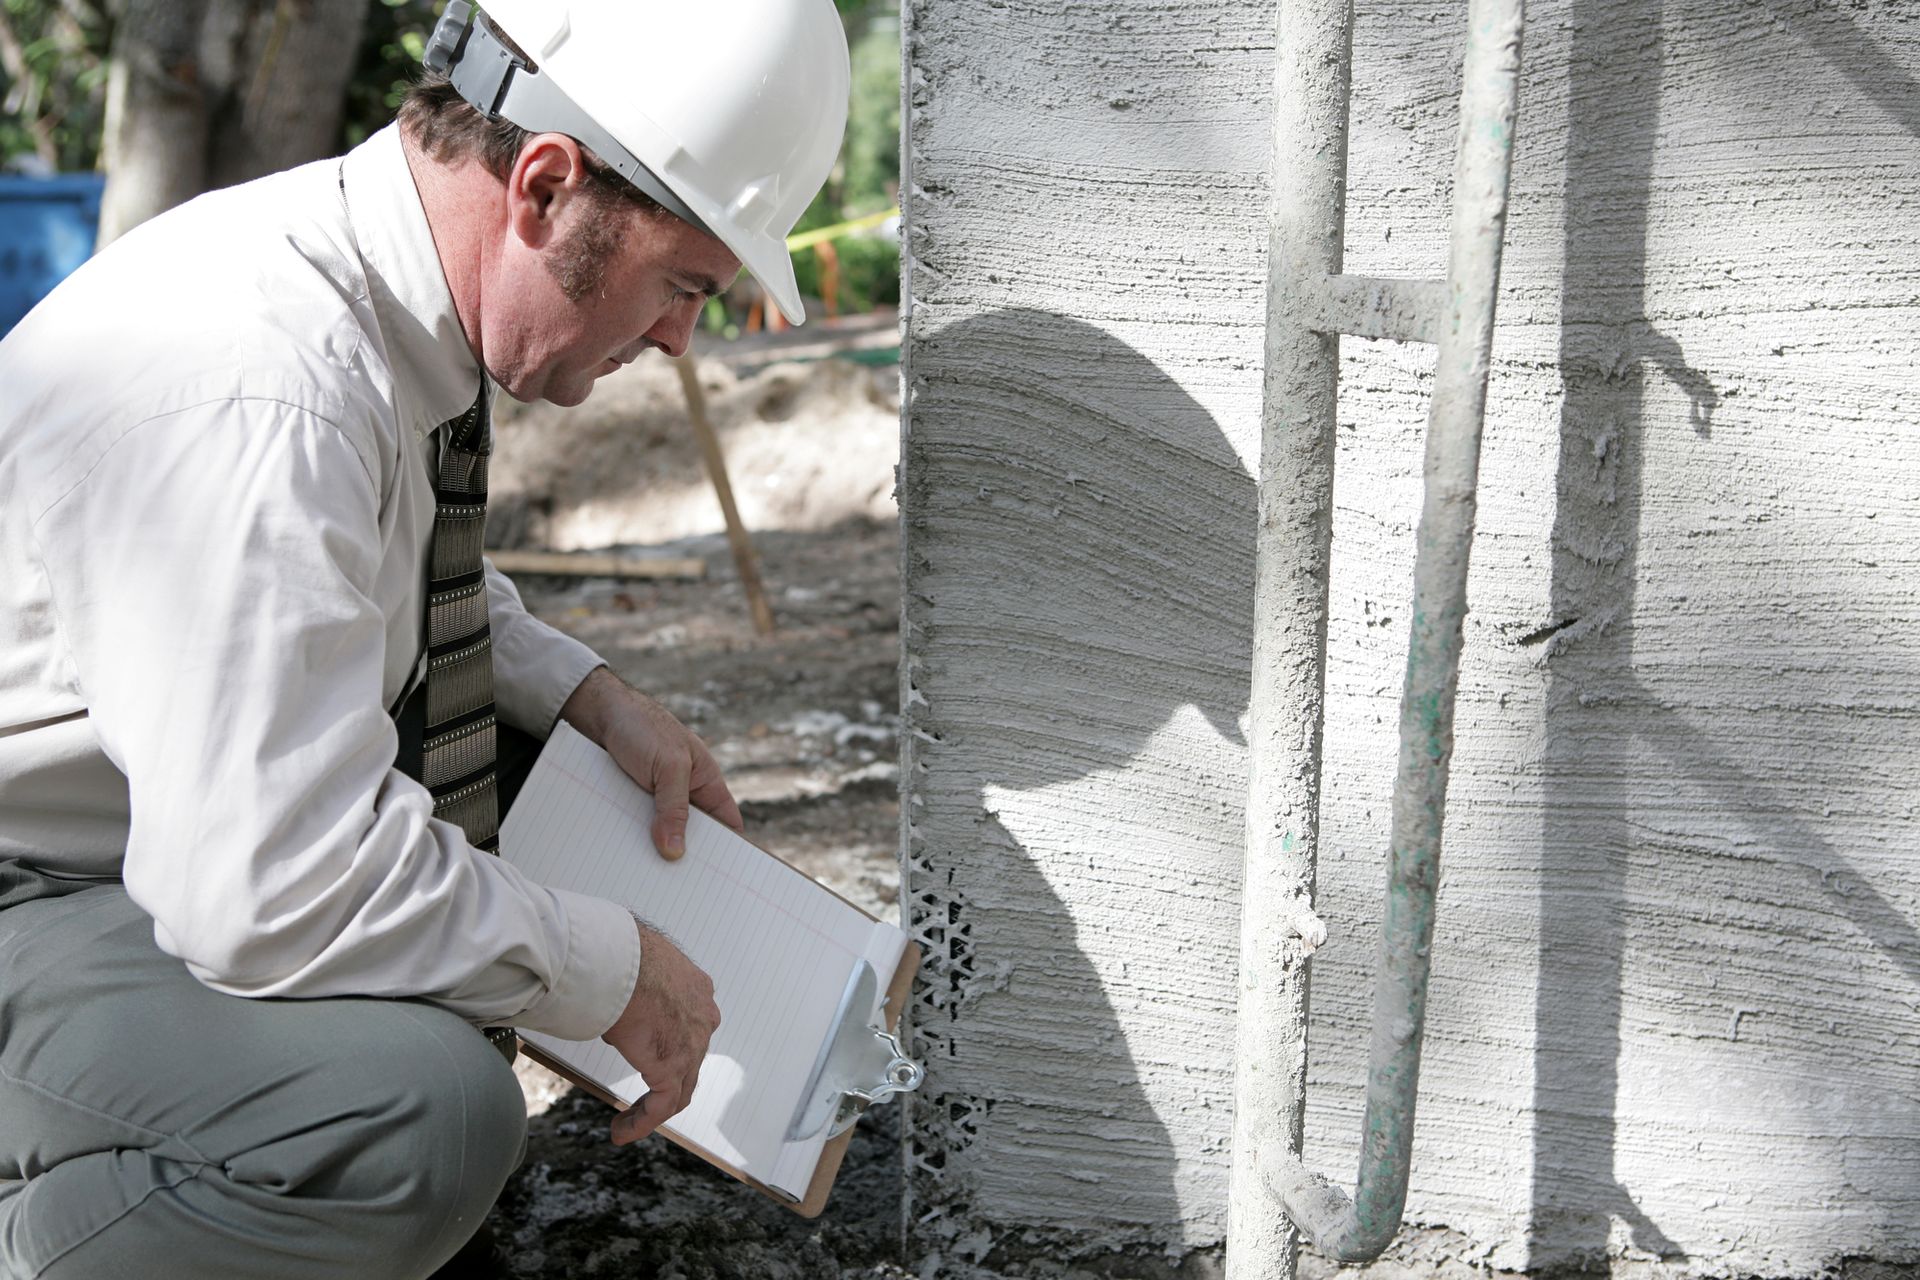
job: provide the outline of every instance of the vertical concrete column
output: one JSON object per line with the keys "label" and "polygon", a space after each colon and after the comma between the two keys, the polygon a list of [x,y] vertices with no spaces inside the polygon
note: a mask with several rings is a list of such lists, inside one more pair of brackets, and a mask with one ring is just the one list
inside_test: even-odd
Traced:
{"label": "vertical concrete column", "polygon": [[1308,302],[1342,266],[1351,26],[1350,0],[1282,0],[1278,7],[1269,220],[1269,264],[1250,724],[1251,771],[1242,916],[1227,1252],[1228,1280],[1275,1280],[1293,1275],[1297,1242],[1280,1206],[1259,1179],[1257,1154],[1277,1144],[1297,1153],[1301,1146],[1308,996],[1303,950],[1295,927],[1310,903],[1317,845],[1338,369],[1338,337],[1307,330]]}

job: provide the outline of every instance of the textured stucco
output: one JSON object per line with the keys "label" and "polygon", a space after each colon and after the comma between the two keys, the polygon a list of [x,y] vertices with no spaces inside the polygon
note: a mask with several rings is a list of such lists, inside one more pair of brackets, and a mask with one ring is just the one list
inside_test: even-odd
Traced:
{"label": "textured stucco", "polygon": [[[1655,1256],[1689,1274],[1803,1276],[1846,1257],[1920,1258],[1920,630],[1920,9],[1892,2],[1558,0],[1533,4],[1488,422],[1410,1219],[1446,1233],[1450,1255],[1509,1269]],[[916,1105],[909,1221],[920,1251],[956,1262],[1046,1239],[1183,1251],[1221,1239],[1227,1153],[1259,394],[1272,7],[1200,0],[1053,5],[912,0],[906,15],[908,295],[902,482],[907,641],[906,898],[932,956],[915,1021],[933,1073]],[[1333,939],[1314,959],[1308,1158],[1335,1178],[1352,1174],[1430,351],[1350,338],[1343,345],[1319,908]],[[1356,28],[1347,270],[1425,276],[1441,270],[1463,6],[1444,0],[1363,2]]]}

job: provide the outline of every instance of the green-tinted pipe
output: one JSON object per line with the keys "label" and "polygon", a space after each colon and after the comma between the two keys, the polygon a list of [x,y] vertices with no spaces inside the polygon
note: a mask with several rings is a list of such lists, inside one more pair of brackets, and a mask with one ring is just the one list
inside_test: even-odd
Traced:
{"label": "green-tinted pipe", "polygon": [[1401,705],[1399,758],[1392,807],[1390,870],[1376,980],[1371,1062],[1356,1191],[1353,1198],[1305,1169],[1297,1147],[1266,1146],[1259,1153],[1260,1170],[1296,1225],[1330,1256],[1348,1263],[1376,1258],[1396,1233],[1406,1199],[1449,767],[1490,350],[1513,145],[1524,13],[1522,0],[1469,0],[1469,42],[1464,69],[1449,268],[1425,458],[1425,490],[1417,544],[1409,656]]}

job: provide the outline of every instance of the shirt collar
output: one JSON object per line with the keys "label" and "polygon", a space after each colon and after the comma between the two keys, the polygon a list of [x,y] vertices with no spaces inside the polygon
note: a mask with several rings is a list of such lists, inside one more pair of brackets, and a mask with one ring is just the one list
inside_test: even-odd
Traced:
{"label": "shirt collar", "polygon": [[401,426],[422,439],[472,406],[483,374],[465,338],[402,145],[398,125],[389,125],[349,152],[342,162],[341,179],[350,227],[365,268],[368,290],[394,375],[395,411]]}

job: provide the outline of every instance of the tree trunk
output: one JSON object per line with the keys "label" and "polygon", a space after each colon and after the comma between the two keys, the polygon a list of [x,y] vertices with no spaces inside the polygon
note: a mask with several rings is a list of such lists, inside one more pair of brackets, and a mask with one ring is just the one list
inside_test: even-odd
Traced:
{"label": "tree trunk", "polygon": [[102,154],[108,178],[103,195],[97,244],[103,246],[140,222],[206,189],[206,106],[199,44],[206,0],[132,0],[116,31],[109,71]]}
{"label": "tree trunk", "polygon": [[208,177],[210,188],[242,182],[336,153],[346,90],[353,71],[368,8],[367,0],[213,0],[209,25],[221,20],[223,9],[232,14],[233,48],[239,51],[228,90],[210,120]]}
{"label": "tree trunk", "polygon": [[136,224],[206,190],[247,180],[325,156],[333,152],[367,9],[364,0],[129,0],[116,37],[110,73],[103,155],[108,175],[98,241],[104,245]]}

